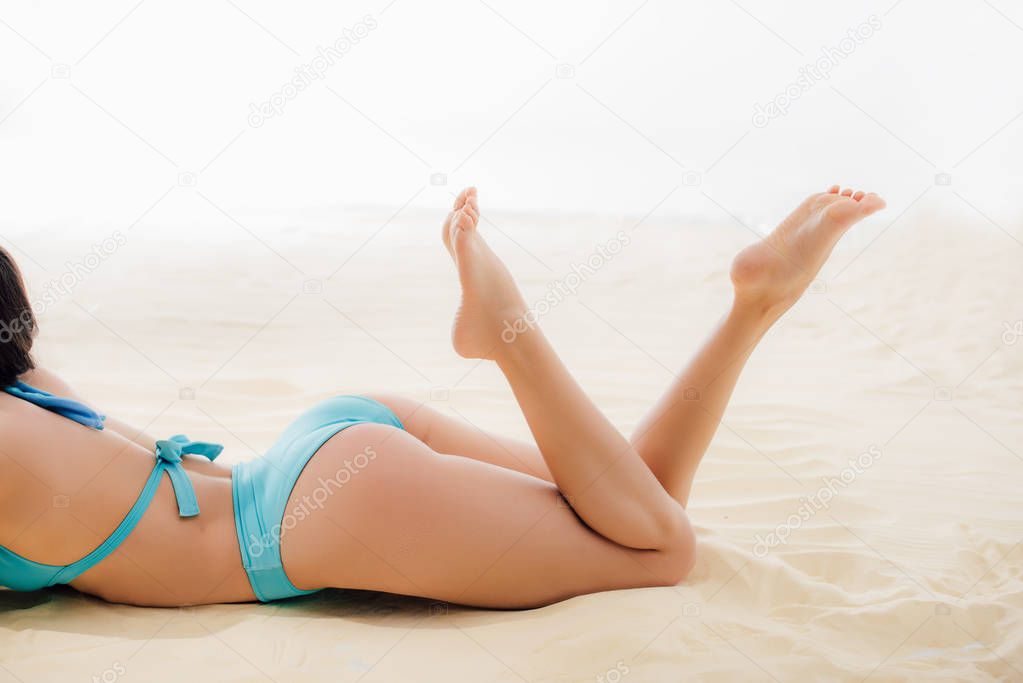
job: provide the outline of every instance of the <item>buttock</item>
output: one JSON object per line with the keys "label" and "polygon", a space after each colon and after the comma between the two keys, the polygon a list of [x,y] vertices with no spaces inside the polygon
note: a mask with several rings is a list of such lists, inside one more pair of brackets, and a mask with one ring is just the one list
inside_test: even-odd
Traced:
{"label": "buttock", "polygon": [[338,396],[321,402],[301,415],[289,425],[265,455],[234,466],[232,474],[232,490],[236,527],[242,562],[256,596],[262,602],[316,592],[295,587],[284,572],[281,556],[281,534],[304,514],[301,506],[286,514],[287,503],[298,479],[308,462],[329,439],[346,428],[357,424],[378,423],[403,429],[401,422],[390,409],[375,400],[360,396]]}

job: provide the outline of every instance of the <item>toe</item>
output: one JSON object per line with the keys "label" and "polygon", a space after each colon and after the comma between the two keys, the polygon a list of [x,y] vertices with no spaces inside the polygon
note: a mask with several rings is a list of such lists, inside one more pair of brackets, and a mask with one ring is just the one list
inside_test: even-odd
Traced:
{"label": "toe", "polygon": [[848,197],[849,197],[853,194],[853,190],[849,188],[845,188],[845,190],[844,188],[840,194],[843,196]]}
{"label": "toe", "polygon": [[464,231],[469,231],[475,228],[475,221],[465,207],[464,207],[456,213],[454,220],[454,225],[456,229]]}
{"label": "toe", "polygon": [[457,196],[454,201],[453,208],[456,210],[463,206],[470,191],[474,191],[475,188],[468,187],[462,190]]}
{"label": "toe", "polygon": [[836,194],[840,191],[840,186],[836,184],[837,185],[833,185],[828,189],[827,193],[832,194]]}
{"label": "toe", "polygon": [[885,202],[874,193],[863,194],[863,198],[858,201],[840,199],[832,204],[825,208],[825,215],[837,226],[843,229],[848,229],[853,224],[885,207]]}
{"label": "toe", "polygon": [[857,191],[852,195],[852,199],[859,201],[866,195],[863,191]]}
{"label": "toe", "polygon": [[863,197],[859,204],[860,211],[863,216],[866,216],[874,213],[886,207],[886,203],[881,197],[874,193],[866,193]]}

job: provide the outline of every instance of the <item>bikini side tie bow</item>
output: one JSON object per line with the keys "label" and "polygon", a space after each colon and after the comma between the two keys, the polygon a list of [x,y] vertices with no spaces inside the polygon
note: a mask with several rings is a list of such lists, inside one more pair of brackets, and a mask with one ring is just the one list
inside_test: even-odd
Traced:
{"label": "bikini side tie bow", "polygon": [[193,517],[199,515],[199,507],[194,488],[182,463],[183,455],[201,455],[212,461],[222,452],[224,446],[214,443],[189,440],[185,435],[173,435],[168,440],[157,440],[155,448],[155,455],[158,462],[158,467],[162,467],[169,475],[175,494],[181,517]]}

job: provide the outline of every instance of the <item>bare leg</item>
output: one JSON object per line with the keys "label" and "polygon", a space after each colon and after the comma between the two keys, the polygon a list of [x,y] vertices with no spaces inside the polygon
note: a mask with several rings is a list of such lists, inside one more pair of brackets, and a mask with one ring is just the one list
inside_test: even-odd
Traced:
{"label": "bare leg", "polygon": [[572,378],[541,331],[536,326],[512,338],[502,338],[503,329],[526,314],[526,306],[510,274],[477,231],[478,206],[474,187],[463,192],[443,229],[444,240],[456,263],[463,293],[452,334],[456,351],[465,357],[495,359],[509,382],[546,463],[560,491],[583,520],[599,534],[620,545],[642,549],[656,549],[693,535],[685,511],[664,489],[635,450],[594,405]]}
{"label": "bare leg", "polygon": [[[412,434],[381,425],[357,425],[333,437],[307,465],[294,488],[288,507],[310,495],[351,455],[371,447],[376,457],[345,484],[342,494],[328,497],[322,514],[312,514],[282,535],[282,551],[288,576],[301,588],[333,586],[400,592],[477,605],[519,607],[545,603],[584,592],[634,586],[671,585],[682,579],[693,566],[695,540],[684,509],[669,496],[625,438],[606,421],[574,382],[538,329],[505,345],[500,338],[503,321],[526,312],[523,301],[506,269],[475,230],[478,218],[474,192],[468,192],[445,224],[445,241],[458,265],[464,295],[452,336],[461,355],[496,358],[514,390],[556,486],[537,477],[473,459],[438,453]],[[437,442],[428,432],[423,440]]]}
{"label": "bare leg", "polygon": [[735,297],[732,307],[702,347],[640,424],[632,438],[633,444],[668,491],[683,505],[687,503],[696,470],[718,426],[742,369],[757,343],[774,323],[801,295],[816,275],[840,238],[855,223],[886,206],[877,195],[849,190],[840,193],[837,185],[827,192],[811,196],[762,241],[747,248],[736,257],[732,270]]}
{"label": "bare leg", "polygon": [[[458,261],[464,296],[454,332],[456,347],[462,355],[495,357],[510,381],[557,487],[525,472],[536,469],[531,446],[478,434],[467,426],[441,420],[412,402],[392,402],[412,434],[379,425],[362,425],[345,430],[325,445],[304,471],[291,498],[302,498],[350,454],[371,445],[379,456],[346,486],[344,495],[330,497],[324,513],[311,516],[283,537],[288,575],[302,588],[333,586],[384,590],[484,606],[519,607],[538,605],[581,593],[615,588],[676,583],[693,565],[693,539],[682,509],[665,491],[684,501],[698,461],[717,424],[693,425],[693,414],[679,408],[687,387],[699,385],[714,411],[722,412],[741,368],[756,341],[802,290],[780,276],[786,270],[758,245],[740,255],[733,270],[737,304],[653,413],[638,441],[646,446],[645,463],[581,393],[538,330],[525,334],[502,348],[492,337],[495,319],[486,315],[488,303],[507,320],[523,305],[507,273],[475,232],[477,212],[474,193],[463,193],[445,229],[445,241]],[[806,235],[797,241],[784,223],[774,235],[785,235],[785,246],[811,258],[796,268],[801,278],[812,277],[835,242],[813,250]],[[820,224],[849,222],[884,205],[876,198],[860,206],[821,211]],[[424,441],[456,451],[460,443],[472,446],[476,459],[439,454]],[[567,494],[575,512],[555,503],[559,490]]]}
{"label": "bare leg", "polygon": [[[825,261],[839,238],[855,223],[885,206],[879,196],[832,187],[828,192],[810,196],[764,240],[745,249],[736,258],[731,272],[736,295],[732,306],[704,344],[640,424],[630,441],[667,491],[683,505],[687,503],[696,469],[716,430],[740,374],[757,343],[775,322],[800,296]],[[488,433],[413,401],[394,397],[379,397],[397,412],[410,431],[440,453],[457,453],[554,481],[536,446]],[[456,199],[456,209],[466,203],[467,192]],[[476,204],[472,195],[470,209]]]}
{"label": "bare leg", "polygon": [[[369,424],[348,428],[328,441],[303,470],[286,509],[313,498],[324,502],[282,533],[283,562],[289,578],[300,588],[338,587],[391,592],[483,607],[524,608],[547,604],[579,594],[626,588],[675,585],[685,577],[693,563],[693,546],[685,539],[676,539],[658,550],[628,548],[611,541],[592,530],[560,499],[556,486],[540,479],[474,459],[436,453],[411,434],[385,425]],[[376,457],[324,499],[323,484],[351,465],[352,457],[369,447]]]}

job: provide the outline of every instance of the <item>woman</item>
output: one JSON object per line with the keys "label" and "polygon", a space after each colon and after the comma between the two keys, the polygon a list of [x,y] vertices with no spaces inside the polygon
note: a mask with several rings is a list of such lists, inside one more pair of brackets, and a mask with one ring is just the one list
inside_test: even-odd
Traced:
{"label": "woman", "polygon": [[221,447],[177,436],[159,441],[115,419],[96,415],[59,376],[34,365],[30,352],[36,327],[18,268],[6,253],[0,255],[0,310],[7,325],[0,353],[0,535],[0,585],[24,591],[62,583],[114,602],[163,606],[279,599],[331,587],[388,591],[483,607],[528,608],[595,591],[679,583],[693,567],[696,543],[685,509],[697,466],[712,437],[745,361],[772,323],[800,297],[846,229],[885,206],[879,196],[834,188],[808,198],[766,238],[739,253],[732,266],[734,302],[708,340],[629,439],[621,436],[578,387],[532,318],[510,274],[477,231],[479,208],[475,188],[462,191],[443,226],[443,239],[457,266],[463,293],[453,330],[454,347],[461,356],[495,360],[507,378],[535,438],[535,445],[487,434],[411,400],[385,395],[330,398],[299,417],[264,457],[229,468],[213,463]]}

